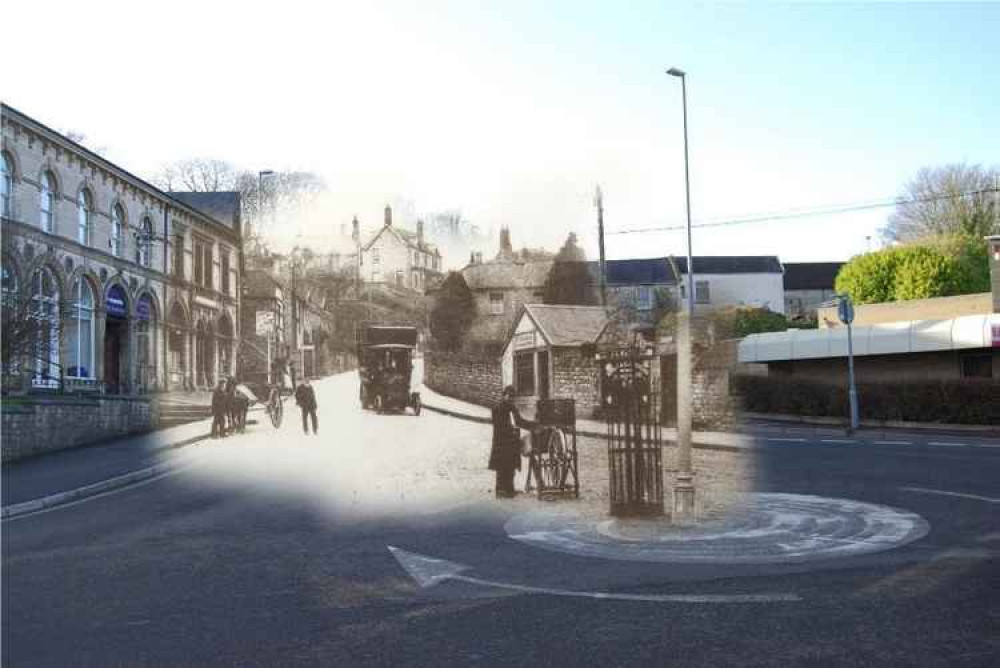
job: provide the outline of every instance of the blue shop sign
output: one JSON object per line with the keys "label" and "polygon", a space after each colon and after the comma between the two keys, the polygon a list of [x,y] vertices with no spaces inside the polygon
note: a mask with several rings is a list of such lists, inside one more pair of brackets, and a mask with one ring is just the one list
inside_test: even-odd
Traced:
{"label": "blue shop sign", "polygon": [[152,301],[148,295],[144,295],[137,303],[136,308],[136,315],[139,320],[148,320],[151,318],[152,310]]}
{"label": "blue shop sign", "polygon": [[105,301],[106,310],[108,315],[123,318],[127,316],[126,297],[123,289],[120,286],[114,285],[107,292]]}

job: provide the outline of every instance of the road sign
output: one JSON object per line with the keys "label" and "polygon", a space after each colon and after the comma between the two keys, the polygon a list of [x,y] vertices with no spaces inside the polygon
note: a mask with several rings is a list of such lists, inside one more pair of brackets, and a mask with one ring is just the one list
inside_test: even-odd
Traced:
{"label": "road sign", "polygon": [[852,302],[848,299],[841,299],[838,304],[838,318],[845,324],[850,324],[853,322],[855,314],[854,308]]}
{"label": "road sign", "polygon": [[275,323],[275,314],[271,311],[258,311],[256,314],[256,334],[259,336],[269,336],[274,333]]}

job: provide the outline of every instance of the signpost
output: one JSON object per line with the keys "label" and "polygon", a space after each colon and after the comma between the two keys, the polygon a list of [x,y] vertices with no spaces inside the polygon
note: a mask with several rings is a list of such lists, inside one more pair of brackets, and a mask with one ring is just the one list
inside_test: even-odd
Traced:
{"label": "signpost", "polygon": [[850,418],[849,434],[853,434],[859,426],[859,419],[857,397],[854,373],[853,344],[852,337],[852,325],[855,314],[853,304],[848,294],[838,295],[838,318],[847,325],[848,341],[848,387]]}

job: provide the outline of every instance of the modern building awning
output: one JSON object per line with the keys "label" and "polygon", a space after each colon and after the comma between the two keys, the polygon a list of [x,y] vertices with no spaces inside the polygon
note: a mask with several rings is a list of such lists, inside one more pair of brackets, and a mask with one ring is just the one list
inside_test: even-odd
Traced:
{"label": "modern building awning", "polygon": [[[1000,347],[1000,314],[969,315],[946,319],[902,321],[853,327],[853,351],[856,356],[866,356]],[[812,330],[793,330],[750,335],[739,342],[738,361],[752,363],[825,358],[846,357],[848,353],[847,326]]]}

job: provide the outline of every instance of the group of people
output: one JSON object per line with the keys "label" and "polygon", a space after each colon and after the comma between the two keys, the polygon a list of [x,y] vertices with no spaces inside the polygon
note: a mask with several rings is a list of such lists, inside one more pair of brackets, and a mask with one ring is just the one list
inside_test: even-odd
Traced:
{"label": "group of people", "polygon": [[213,422],[211,432],[213,438],[225,437],[234,431],[241,430],[245,426],[246,414],[249,408],[249,399],[236,391],[237,383],[234,377],[220,379],[212,395],[211,409],[213,416]]}
{"label": "group of people", "polygon": [[[249,399],[236,391],[237,384],[235,378],[231,377],[227,379],[220,379],[212,395],[211,405],[213,417],[211,433],[213,438],[222,438],[245,426],[247,412],[249,408]],[[314,390],[309,379],[305,379],[296,387],[295,400],[301,411],[303,431],[309,435],[310,421],[313,435],[318,434],[317,403]]]}

